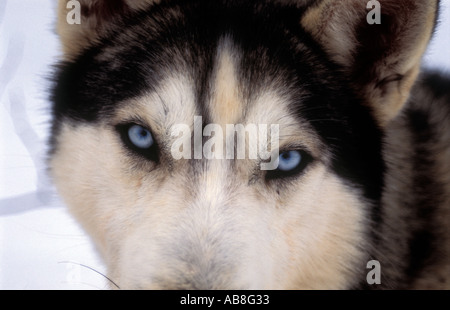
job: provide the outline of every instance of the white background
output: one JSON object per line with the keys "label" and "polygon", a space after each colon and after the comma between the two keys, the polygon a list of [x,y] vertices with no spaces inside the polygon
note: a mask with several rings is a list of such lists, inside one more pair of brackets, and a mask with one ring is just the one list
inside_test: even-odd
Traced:
{"label": "white background", "polygon": [[[60,52],[54,29],[56,0],[0,0],[0,289],[102,289],[107,288],[105,279],[97,273],[77,264],[82,264],[104,273],[105,269],[92,247],[90,241],[68,214],[55,193],[51,183],[46,179],[45,168],[46,141],[49,124],[48,80],[52,71],[51,65],[58,59]],[[439,27],[425,58],[424,65],[450,72],[450,0],[442,0],[443,10]]]}

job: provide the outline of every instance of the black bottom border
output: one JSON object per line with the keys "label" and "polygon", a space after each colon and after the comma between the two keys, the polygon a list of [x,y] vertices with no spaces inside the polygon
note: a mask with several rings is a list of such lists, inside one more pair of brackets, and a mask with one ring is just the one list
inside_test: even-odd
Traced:
{"label": "black bottom border", "polygon": [[216,309],[222,308],[249,307],[264,307],[268,309],[274,306],[278,309],[284,308],[288,309],[307,308],[325,305],[334,307],[338,305],[354,305],[360,307],[386,306],[398,302],[403,306],[409,304],[417,306],[419,303],[436,304],[439,300],[448,301],[450,297],[450,291],[309,291],[171,291],[121,291],[1,291],[4,303],[10,300],[16,306],[22,302],[31,302],[35,308],[40,304],[44,306],[54,305],[58,307],[93,307],[97,305],[104,307],[114,303],[119,307],[137,305],[152,309],[165,309],[171,307],[178,309],[189,307]]}

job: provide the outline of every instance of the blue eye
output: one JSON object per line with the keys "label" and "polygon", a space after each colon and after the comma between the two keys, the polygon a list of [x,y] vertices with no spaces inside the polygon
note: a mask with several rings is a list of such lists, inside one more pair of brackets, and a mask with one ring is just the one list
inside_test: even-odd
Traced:
{"label": "blue eye", "polygon": [[301,164],[302,160],[302,156],[300,152],[298,151],[290,150],[292,151],[286,151],[279,154],[279,161],[278,170],[280,171],[287,172],[291,171],[295,169]]}
{"label": "blue eye", "polygon": [[299,176],[305,169],[314,159],[307,151],[301,150],[288,150],[286,151],[280,152],[278,159],[278,166],[276,169],[267,171],[266,174],[266,179],[271,180],[289,178]]}
{"label": "blue eye", "polygon": [[128,130],[128,137],[131,143],[138,148],[143,149],[147,149],[151,147],[154,143],[154,140],[152,135],[150,131],[139,125],[132,125]]}

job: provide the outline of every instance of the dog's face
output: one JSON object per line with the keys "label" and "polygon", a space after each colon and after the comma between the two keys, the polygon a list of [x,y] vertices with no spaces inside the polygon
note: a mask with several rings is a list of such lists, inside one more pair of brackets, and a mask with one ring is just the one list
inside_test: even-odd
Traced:
{"label": "dog's face", "polygon": [[[362,80],[364,87],[357,91],[349,68],[354,61],[333,59],[322,45],[329,21],[324,21],[321,35],[309,30],[312,17],[327,13],[327,4],[309,9],[268,4],[264,6],[211,4],[204,0],[182,5],[171,2],[151,5],[147,11],[137,11],[124,1],[115,9],[124,10],[132,17],[118,20],[118,15],[106,16],[102,27],[73,30],[83,41],[66,45],[66,61],[61,66],[54,92],[54,122],[50,166],[58,189],[73,213],[92,237],[108,267],[111,278],[122,288],[274,289],[301,288],[345,288],[365,281],[365,268],[372,244],[373,227],[377,223],[382,186],[381,125],[394,115],[415,75],[416,64],[411,61],[398,65],[404,77],[394,81],[384,68],[382,83]],[[237,137],[226,125],[246,128],[243,158],[238,156]],[[87,15],[82,21],[88,21],[102,1],[81,1]],[[374,109],[380,93],[392,103],[393,108]],[[261,141],[267,142],[270,158],[260,153]],[[359,16],[365,16],[364,7],[353,5]],[[420,42],[427,40],[430,30],[422,26],[423,37]],[[276,165],[266,170],[261,167],[275,159]],[[60,25],[60,32],[71,32],[69,25]],[[268,129],[262,135],[258,128]]]}

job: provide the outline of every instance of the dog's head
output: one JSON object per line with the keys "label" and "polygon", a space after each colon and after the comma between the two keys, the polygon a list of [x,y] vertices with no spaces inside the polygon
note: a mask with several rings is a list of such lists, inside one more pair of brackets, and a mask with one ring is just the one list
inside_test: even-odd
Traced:
{"label": "dog's head", "polygon": [[[60,63],[53,95],[54,113],[50,160],[51,171],[58,189],[72,212],[92,237],[107,265],[111,278],[122,288],[191,288],[210,289],[233,288],[347,288],[363,282],[373,243],[374,228],[381,218],[380,201],[383,184],[382,129],[397,113],[405,101],[417,74],[421,56],[432,32],[436,9],[435,1],[391,0],[381,1],[381,11],[360,0],[324,0],[307,6],[306,1],[288,4],[241,1],[194,1],[60,0],[58,31],[62,38],[65,60]],[[69,14],[77,14],[75,2],[81,4],[79,23],[69,23]],[[372,24],[379,12],[381,24]]]}

